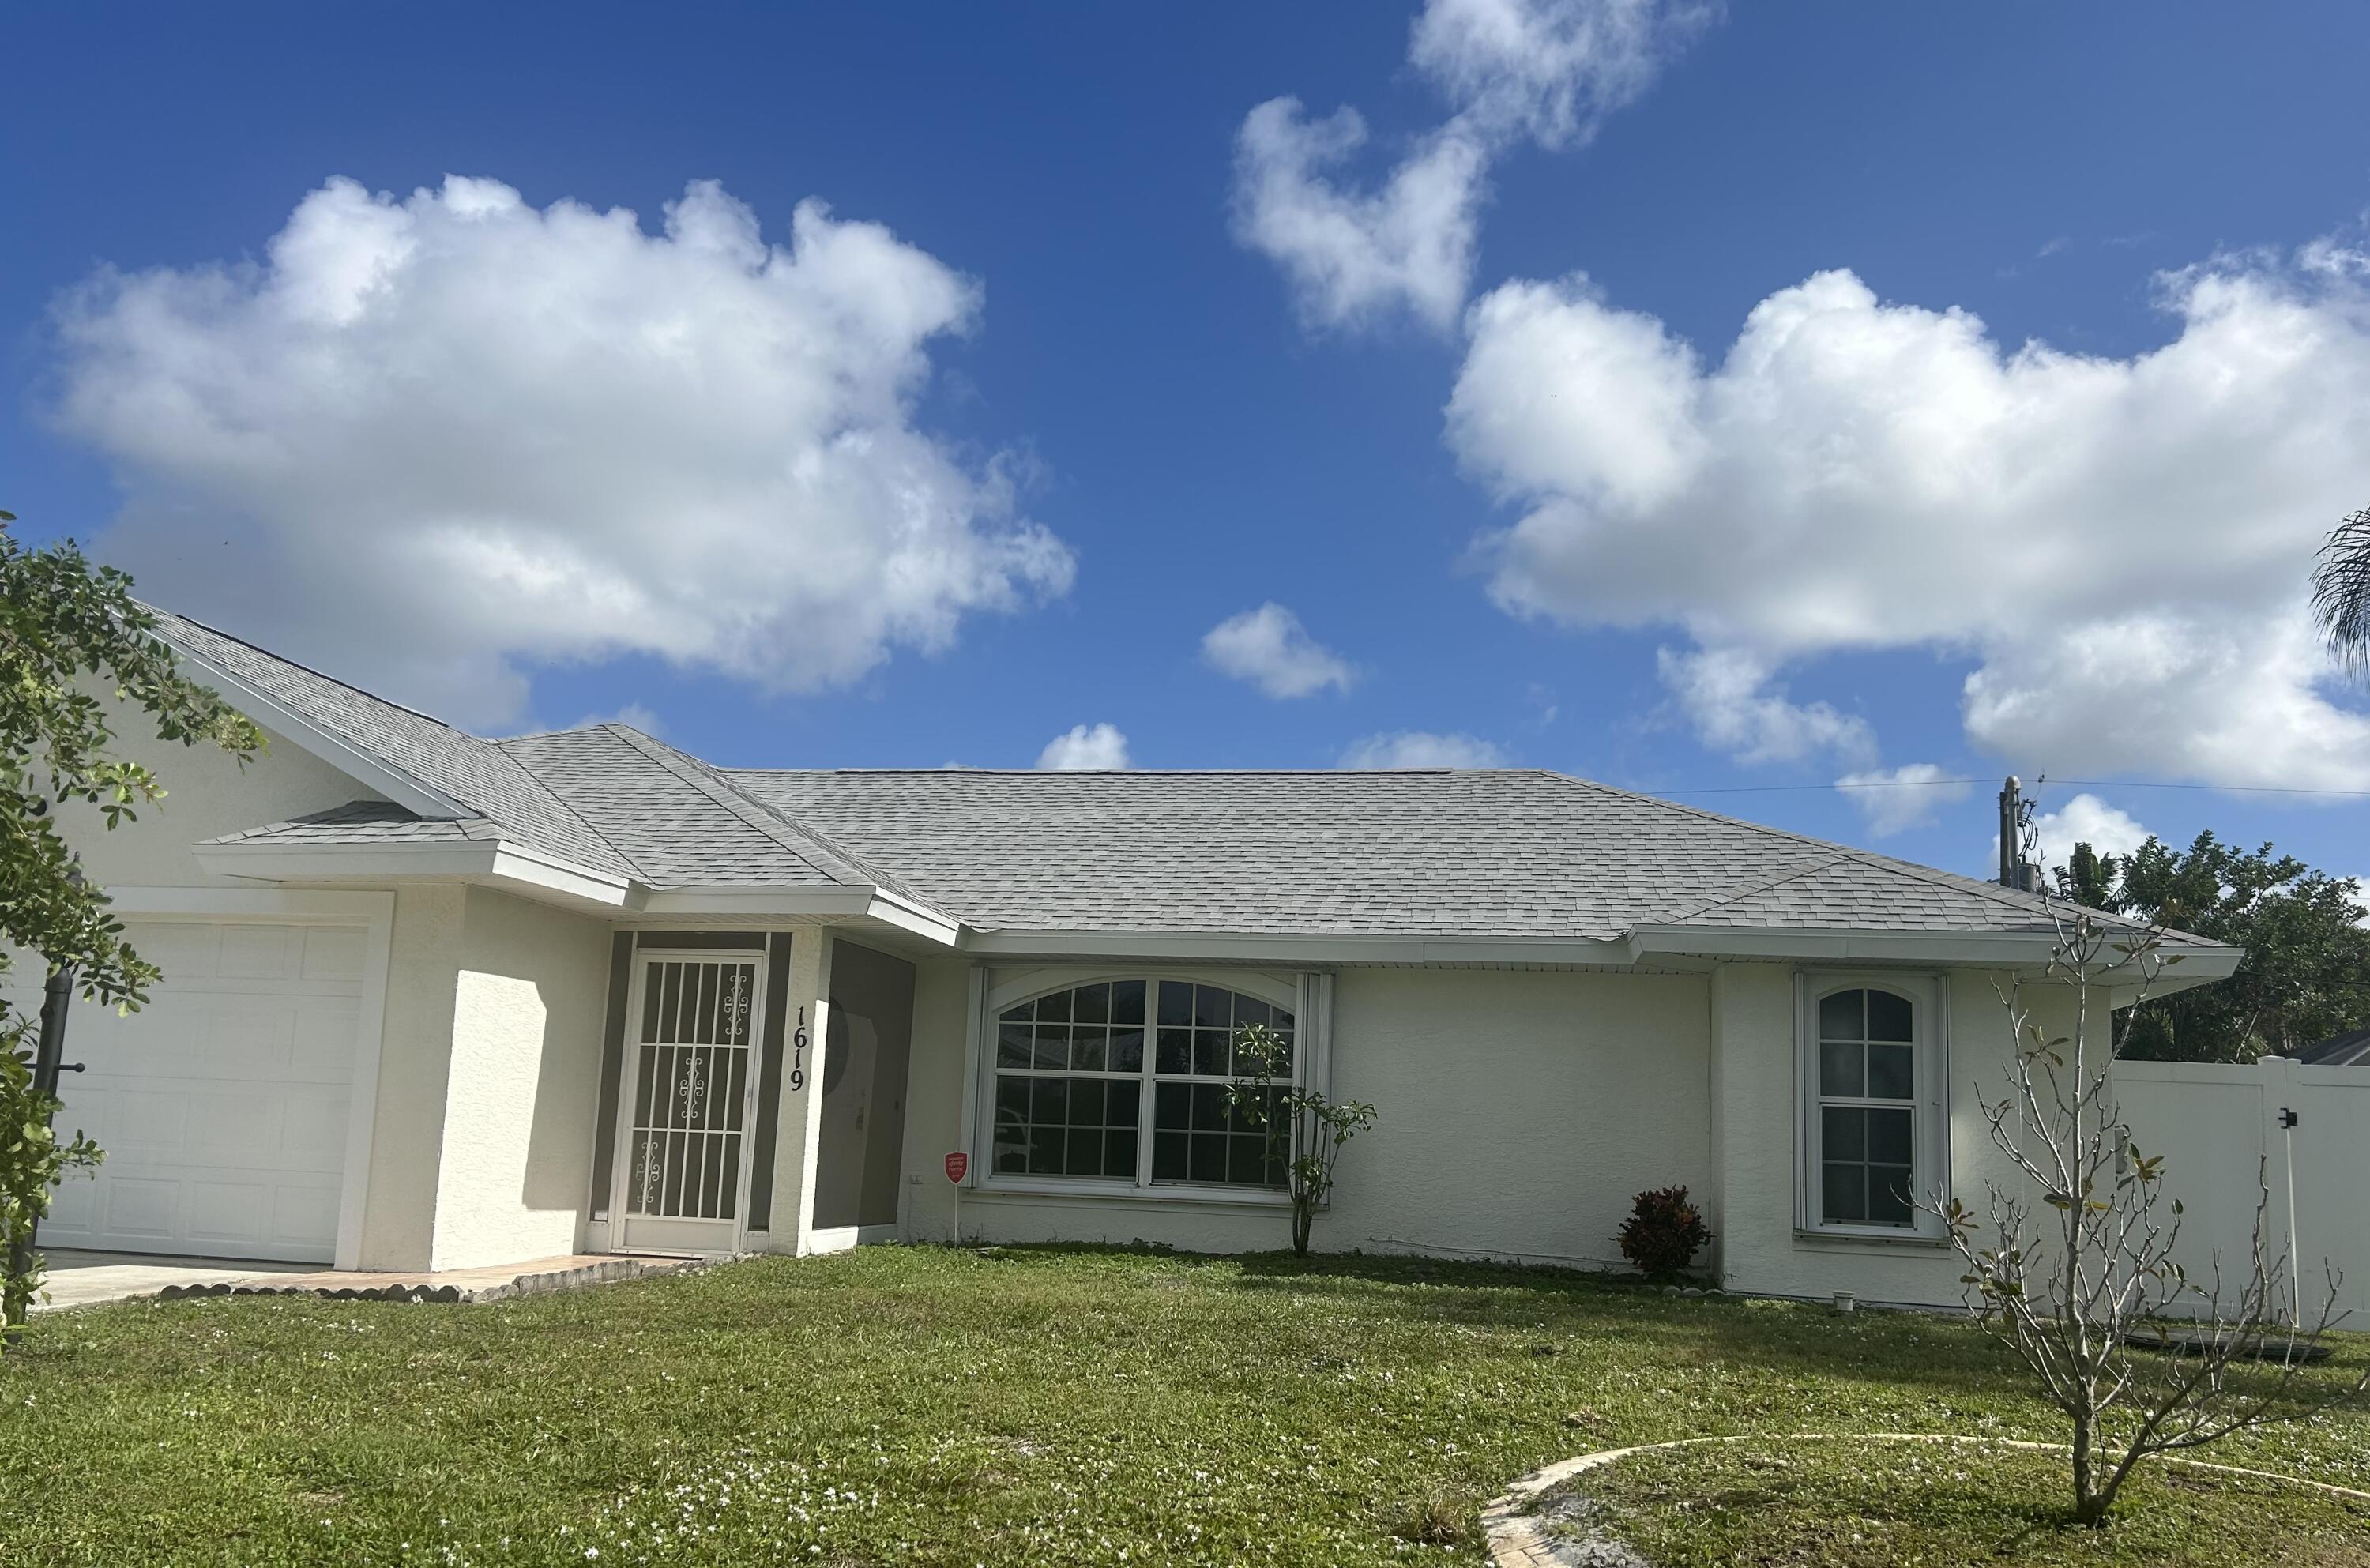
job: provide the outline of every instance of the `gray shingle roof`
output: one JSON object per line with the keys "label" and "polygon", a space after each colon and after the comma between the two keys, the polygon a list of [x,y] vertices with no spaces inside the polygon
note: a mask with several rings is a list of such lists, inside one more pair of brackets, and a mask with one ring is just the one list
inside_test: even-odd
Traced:
{"label": "gray shingle roof", "polygon": [[316,724],[422,783],[513,831],[525,840],[600,870],[630,874],[636,870],[500,746],[367,693],[199,623],[151,606],[167,643],[195,654],[279,700]]}
{"label": "gray shingle roof", "polygon": [[[1798,870],[1766,885],[1660,911],[1653,923],[1669,925],[1918,931],[1949,930],[2048,934],[2055,928],[2042,902],[1991,883],[1858,852],[1844,851],[1822,864]],[[2123,927],[2130,923],[2092,911],[2095,917]]]}
{"label": "gray shingle roof", "polygon": [[269,843],[292,846],[415,842],[485,842],[498,840],[504,830],[488,818],[421,819],[397,803],[375,801],[358,801],[300,817],[233,833],[211,841],[216,843]]}
{"label": "gray shingle roof", "polygon": [[2042,900],[1992,884],[1542,770],[1101,772],[719,769],[621,724],[491,741],[477,738],[181,617],[157,612],[166,638],[463,806],[458,821],[426,821],[385,801],[368,801],[230,836],[225,842],[327,845],[505,838],[657,888],[875,886],[980,928],[1384,937],[1616,940],[1642,927],[1771,928],[1806,930],[2046,934],[2053,928]]}
{"label": "gray shingle roof", "polygon": [[984,928],[1616,939],[1642,924],[1761,925],[1824,929],[2047,931],[2039,899],[1963,878],[1542,770],[1116,773],[726,770],[748,793],[894,870],[935,907]]}
{"label": "gray shingle roof", "polygon": [[501,749],[574,807],[575,812],[637,867],[643,881],[653,886],[737,885],[804,887],[867,884],[875,881],[837,852],[732,790],[703,764],[627,726],[606,724],[586,729],[521,737],[500,743]]}

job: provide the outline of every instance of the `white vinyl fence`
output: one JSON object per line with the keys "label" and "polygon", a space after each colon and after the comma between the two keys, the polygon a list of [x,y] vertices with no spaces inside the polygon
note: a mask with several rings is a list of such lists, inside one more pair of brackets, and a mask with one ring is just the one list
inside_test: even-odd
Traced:
{"label": "white vinyl fence", "polygon": [[[2263,1217],[2267,1252],[2276,1260],[2286,1255],[2292,1223],[2307,1321],[2326,1299],[2329,1269],[2340,1274],[2338,1304],[2347,1331],[2370,1331],[2370,1066],[2307,1066],[2281,1056],[2249,1066],[2123,1061],[2114,1065],[2115,1090],[2134,1142],[2145,1155],[2163,1156],[2166,1190],[2184,1205],[2178,1257],[2195,1281],[2207,1282],[2218,1251],[2226,1275],[2245,1269],[2263,1183],[2271,1194]],[[2284,1112],[2295,1114],[2293,1129],[2281,1124]]]}

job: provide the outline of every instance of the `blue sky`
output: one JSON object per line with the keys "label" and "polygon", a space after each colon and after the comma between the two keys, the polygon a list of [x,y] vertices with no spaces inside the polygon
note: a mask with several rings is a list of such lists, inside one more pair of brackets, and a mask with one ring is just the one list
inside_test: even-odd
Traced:
{"label": "blue sky", "polygon": [[[2370,48],[2370,15],[2354,6],[1675,7],[1624,0],[1437,0],[1417,6],[623,9],[19,8],[0,32],[17,71],[0,164],[12,232],[0,264],[9,403],[0,425],[0,505],[132,566],[151,597],[490,732],[627,713],[719,763],[1029,766],[1074,726],[1112,726],[1135,767],[1306,766],[1445,755],[1559,767],[1749,816],[1966,870],[1987,865],[1997,775],[2124,782],[2042,792],[2102,833],[2271,838],[2339,871],[2364,870],[2370,802],[2261,790],[2370,790],[2370,724],[2295,630],[2313,544],[2369,492],[2370,316],[2361,305],[2370,145],[2353,69]],[[719,233],[744,208],[775,247],[811,200],[813,253],[707,252],[665,225],[671,202]],[[562,201],[638,215],[639,237],[551,215]],[[1841,777],[1986,781],[1838,792]]]}

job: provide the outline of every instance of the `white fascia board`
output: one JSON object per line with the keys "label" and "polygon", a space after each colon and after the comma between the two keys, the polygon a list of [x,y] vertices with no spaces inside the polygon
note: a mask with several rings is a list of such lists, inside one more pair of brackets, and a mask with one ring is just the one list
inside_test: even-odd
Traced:
{"label": "white fascia board", "polygon": [[962,928],[960,923],[912,900],[868,884],[808,887],[716,885],[670,888],[650,892],[637,905],[639,914],[662,917],[710,917],[725,918],[811,917],[850,920],[868,917],[945,945],[954,946]]}
{"label": "white fascia board", "polygon": [[628,878],[587,868],[568,859],[505,842],[499,844],[489,880],[512,891],[541,890],[581,901],[589,901],[609,908],[628,907],[636,901],[637,885]]}
{"label": "white fascia board", "polygon": [[867,912],[873,919],[949,947],[957,946],[964,928],[961,923],[912,900],[876,888]]}
{"label": "white fascia board", "polygon": [[[1678,926],[1642,927],[1631,933],[1627,945],[1638,958],[1685,955],[1751,959],[1793,959],[1821,962],[1904,962],[1966,966],[2018,966],[2048,963],[2059,945],[2054,936],[2018,932],[1862,930]],[[2165,948],[2166,956],[2179,955],[2181,962],[2166,969],[2157,991],[2181,989],[2226,977],[2237,968],[2244,950],[2227,945],[2183,945]]]}
{"label": "white fascia board", "polygon": [[336,846],[258,843],[201,844],[191,849],[201,867],[213,874],[275,883],[420,881],[462,881],[495,886],[542,901],[590,905],[607,910],[632,906],[634,887],[628,880],[502,841],[425,841]]}
{"label": "white fascia board", "polygon": [[456,819],[476,814],[463,804],[376,755],[328,730],[277,698],[167,637],[177,661],[195,669],[231,703],[256,722],[287,736],[303,749],[417,815],[432,819]]}
{"label": "white fascia board", "polygon": [[1109,930],[1001,930],[973,931],[960,943],[965,951],[987,956],[1097,957],[1230,962],[1275,962],[1416,964],[1467,963],[1550,964],[1627,965],[1634,962],[1625,943],[1584,939],[1467,939],[1209,932],[1191,933]]}
{"label": "white fascia board", "polygon": [[874,894],[872,888],[842,886],[801,888],[776,886],[714,886],[673,887],[651,891],[639,901],[639,912],[654,917],[710,916],[747,917],[811,916],[852,918],[869,913]]}

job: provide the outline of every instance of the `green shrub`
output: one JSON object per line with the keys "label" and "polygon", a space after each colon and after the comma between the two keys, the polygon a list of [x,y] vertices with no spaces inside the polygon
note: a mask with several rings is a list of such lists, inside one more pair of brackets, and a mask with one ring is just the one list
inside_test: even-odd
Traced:
{"label": "green shrub", "polygon": [[1683,1274],[1712,1236],[1696,1205],[1689,1201],[1687,1187],[1681,1185],[1639,1193],[1633,1200],[1633,1216],[1623,1223],[1617,1239],[1623,1255],[1652,1279],[1668,1280]]}

